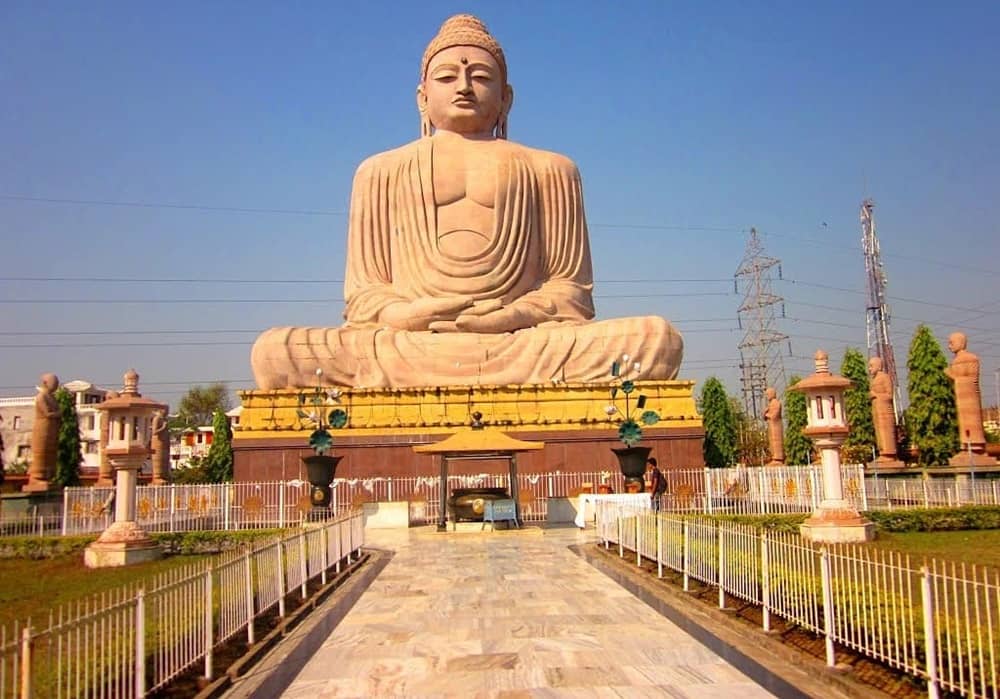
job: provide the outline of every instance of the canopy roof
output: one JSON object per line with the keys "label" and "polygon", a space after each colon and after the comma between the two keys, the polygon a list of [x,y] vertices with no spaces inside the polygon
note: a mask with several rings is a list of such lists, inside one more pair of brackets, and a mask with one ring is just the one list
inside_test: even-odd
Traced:
{"label": "canopy roof", "polygon": [[460,431],[437,443],[414,446],[413,450],[418,453],[440,454],[459,453],[506,453],[539,450],[545,447],[543,442],[518,440],[498,430],[482,429],[469,429]]}

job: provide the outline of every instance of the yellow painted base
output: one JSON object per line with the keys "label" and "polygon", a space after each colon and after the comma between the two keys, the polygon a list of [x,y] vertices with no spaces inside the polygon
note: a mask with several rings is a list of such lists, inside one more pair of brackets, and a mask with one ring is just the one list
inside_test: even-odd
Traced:
{"label": "yellow painted base", "polygon": [[[471,425],[473,412],[481,412],[484,424],[502,429],[526,431],[591,430],[605,432],[616,427],[622,418],[620,413],[609,416],[607,406],[614,405],[622,412],[629,411],[636,419],[643,411],[634,407],[639,394],[647,396],[644,410],[655,410],[661,419],[653,428],[702,427],[701,417],[697,412],[693,392],[694,381],[637,381],[626,406],[625,396],[619,390],[615,399],[611,399],[611,384],[569,384],[510,386],[458,386],[435,388],[391,389],[344,389],[336,399],[327,397],[320,408],[328,412],[338,407],[346,411],[349,418],[347,426],[336,433],[343,436],[452,433],[456,427]],[[300,417],[297,411],[312,412],[313,390],[249,390],[240,392],[242,407],[238,425],[234,429],[234,440],[300,437],[306,440],[315,427],[309,419]]]}

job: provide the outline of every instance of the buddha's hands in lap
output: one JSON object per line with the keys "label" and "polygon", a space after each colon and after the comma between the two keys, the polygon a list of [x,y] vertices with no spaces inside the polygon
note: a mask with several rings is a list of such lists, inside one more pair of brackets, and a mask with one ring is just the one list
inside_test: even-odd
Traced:
{"label": "buddha's hands in lap", "polygon": [[499,300],[486,300],[477,302],[470,308],[466,309],[452,322],[433,322],[430,327],[431,331],[445,332],[498,333],[511,332],[525,328],[533,327],[546,320],[544,313],[529,305],[513,305],[503,306]]}
{"label": "buddha's hands in lap", "polygon": [[434,326],[442,322],[449,322],[453,324],[462,312],[472,308],[474,302],[472,298],[467,296],[450,296],[448,297],[428,297],[407,301],[392,303],[383,308],[379,316],[379,321],[393,328],[414,331],[435,330]]}

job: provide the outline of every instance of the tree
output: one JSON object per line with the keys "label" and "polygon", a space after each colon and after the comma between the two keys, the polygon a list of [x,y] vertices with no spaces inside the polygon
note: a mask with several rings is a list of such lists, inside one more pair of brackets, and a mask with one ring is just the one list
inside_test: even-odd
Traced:
{"label": "tree", "polygon": [[170,422],[170,429],[174,431],[208,425],[213,419],[214,414],[218,411],[225,413],[232,406],[229,391],[225,383],[217,382],[207,386],[196,385],[190,388],[180,401],[177,414]]}
{"label": "tree", "polygon": [[171,478],[173,484],[199,484],[210,482],[210,476],[206,468],[207,460],[205,457],[195,456],[188,461],[186,466],[182,468],[177,468],[173,470]]}
{"label": "tree", "polygon": [[733,415],[729,398],[721,382],[716,377],[709,377],[703,386],[699,402],[705,431],[703,454],[707,467],[717,468],[731,466],[735,463],[737,439],[735,420]]}
{"label": "tree", "polygon": [[736,463],[748,465],[763,465],[768,459],[769,446],[767,429],[763,423],[754,419],[746,412],[743,402],[735,397],[730,397],[730,408],[733,416],[736,432]]}
{"label": "tree", "polygon": [[910,443],[919,450],[919,462],[924,465],[946,463],[951,455],[959,451],[957,414],[953,386],[944,372],[948,361],[928,326],[922,324],[917,327],[910,345],[907,363],[909,406],[905,413],[907,431]]}
{"label": "tree", "polygon": [[217,410],[214,415],[213,422],[213,435],[212,444],[206,458],[205,468],[210,481],[218,483],[232,481],[233,477],[233,458],[231,440],[231,432],[228,420],[223,410]]}
{"label": "tree", "polygon": [[859,349],[848,347],[845,352],[841,366],[841,374],[852,381],[852,385],[844,392],[845,410],[850,430],[842,449],[843,459],[849,463],[864,463],[873,459],[873,449],[876,443],[871,401],[869,394],[870,384],[866,359]]}
{"label": "tree", "polygon": [[83,461],[78,417],[75,404],[74,395],[61,386],[56,392],[54,396],[60,408],[60,425],[57,438],[56,461],[56,470],[52,481],[59,487],[76,486],[80,484],[79,471],[80,463]]}
{"label": "tree", "polygon": [[[808,425],[807,415],[806,396],[801,391],[785,390],[784,413],[786,421],[785,440],[784,444],[786,461],[789,465],[802,465],[811,463],[812,458],[813,444],[812,440],[802,432]],[[801,380],[797,375],[789,378],[789,389]]]}

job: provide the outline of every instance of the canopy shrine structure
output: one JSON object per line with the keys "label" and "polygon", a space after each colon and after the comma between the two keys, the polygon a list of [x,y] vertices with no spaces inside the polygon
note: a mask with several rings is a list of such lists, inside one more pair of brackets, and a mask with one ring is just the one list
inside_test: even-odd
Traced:
{"label": "canopy shrine structure", "polygon": [[439,494],[441,503],[437,531],[446,531],[447,515],[449,465],[451,461],[466,460],[506,459],[508,463],[509,493],[515,507],[517,526],[522,524],[519,499],[517,473],[517,453],[542,450],[545,446],[544,442],[518,440],[498,430],[484,428],[475,423],[470,429],[457,432],[440,442],[414,446],[413,452],[439,456],[440,468]]}

